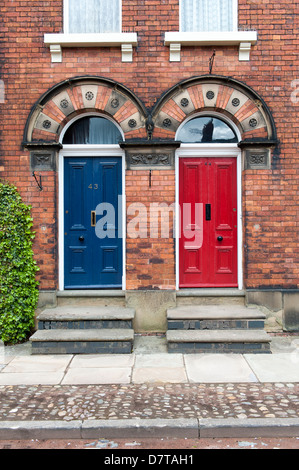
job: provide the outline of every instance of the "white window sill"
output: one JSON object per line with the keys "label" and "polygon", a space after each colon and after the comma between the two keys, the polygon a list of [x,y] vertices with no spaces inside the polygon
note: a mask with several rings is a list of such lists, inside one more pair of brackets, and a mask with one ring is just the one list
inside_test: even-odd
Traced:
{"label": "white window sill", "polygon": [[62,34],[44,34],[44,44],[50,47],[52,62],[62,62],[62,48],[69,47],[121,47],[122,53],[122,62],[132,62],[132,56],[133,46],[137,46],[137,33],[108,33],[86,34]]}
{"label": "white window sill", "polygon": [[170,46],[170,61],[180,61],[180,54],[181,46],[204,46],[219,45],[224,46],[239,45],[239,61],[249,61],[251,46],[257,43],[257,31],[232,31],[230,32],[166,32],[164,44]]}

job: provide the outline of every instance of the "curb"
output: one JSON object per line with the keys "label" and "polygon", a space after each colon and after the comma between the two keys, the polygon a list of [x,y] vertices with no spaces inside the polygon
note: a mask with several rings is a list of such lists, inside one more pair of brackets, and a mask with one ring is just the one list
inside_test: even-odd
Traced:
{"label": "curb", "polygon": [[57,439],[86,439],[109,438],[189,438],[193,439],[204,438],[237,438],[246,437],[250,438],[257,437],[299,437],[299,418],[270,418],[240,419],[231,418],[227,419],[138,419],[114,420],[87,420],[83,421],[77,420],[68,422],[62,421],[0,421],[0,440]]}

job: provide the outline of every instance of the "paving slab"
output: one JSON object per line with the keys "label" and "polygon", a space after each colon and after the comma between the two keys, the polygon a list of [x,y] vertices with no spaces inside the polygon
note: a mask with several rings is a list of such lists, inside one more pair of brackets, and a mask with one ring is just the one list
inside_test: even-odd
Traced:
{"label": "paving slab", "polygon": [[2,371],[4,374],[9,373],[21,373],[44,372],[64,372],[65,368],[69,365],[73,356],[71,355],[41,355],[39,356],[25,356],[15,357],[11,359],[6,367]]}
{"label": "paving slab", "polygon": [[171,355],[160,353],[162,354],[142,355],[137,355],[136,358],[133,370],[132,381],[134,383],[166,383],[164,382],[173,383],[187,383],[187,378],[182,354],[175,354]]}
{"label": "paving slab", "polygon": [[254,382],[258,381],[255,375],[246,361],[241,355],[231,354],[204,354],[191,354],[184,357],[186,368],[187,376],[190,383],[224,383],[228,382],[233,383]]}
{"label": "paving slab", "polygon": [[184,367],[184,362],[182,354],[174,354],[170,355],[161,353],[162,354],[153,354],[149,355],[145,354],[144,355],[140,354],[141,355],[136,356],[135,364],[135,368],[144,367],[172,368],[177,368]]}
{"label": "paving slab", "polygon": [[245,354],[244,357],[260,382],[299,382],[299,356],[297,351],[292,353],[279,353],[271,355],[255,354]]}
{"label": "paving slab", "polygon": [[114,384],[129,384],[131,380],[131,375],[132,369],[128,367],[116,368],[99,367],[95,368],[89,367],[87,368],[71,368],[68,370],[61,383],[63,385],[68,385],[72,384],[75,385]]}
{"label": "paving slab", "polygon": [[169,384],[178,383],[187,383],[188,381],[185,370],[184,368],[172,368],[146,367],[140,368],[134,368],[132,376],[132,383],[156,383],[171,383]]}
{"label": "paving slab", "polygon": [[27,373],[29,372],[23,373],[3,373],[3,370],[0,375],[0,385],[54,385],[59,384],[62,380],[65,372],[35,372]]}
{"label": "paving slab", "polygon": [[135,359],[135,354],[125,354],[105,355],[93,354],[87,355],[74,355],[73,359],[69,366],[70,369],[75,368],[109,368],[114,367],[118,368],[127,367],[133,367]]}

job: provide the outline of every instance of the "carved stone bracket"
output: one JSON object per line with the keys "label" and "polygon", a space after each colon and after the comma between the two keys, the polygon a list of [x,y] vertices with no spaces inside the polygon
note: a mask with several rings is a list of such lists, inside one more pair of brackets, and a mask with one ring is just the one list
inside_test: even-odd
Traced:
{"label": "carved stone bracket", "polygon": [[30,151],[30,171],[56,171],[56,163],[58,152],[61,148],[61,144],[55,142],[51,143],[45,142],[23,142],[22,147]]}
{"label": "carved stone bracket", "polygon": [[270,167],[270,150],[268,149],[252,149],[248,150],[248,148],[245,152],[245,156],[244,167],[246,169],[269,169]]}
{"label": "carved stone bracket", "polygon": [[242,149],[243,157],[243,169],[271,169],[271,150],[278,146],[278,140],[251,140],[244,140],[237,145]]}
{"label": "carved stone bracket", "polygon": [[126,161],[127,169],[169,169],[174,168],[174,163],[175,149],[180,146],[180,142],[156,141],[136,141],[132,142],[128,141],[121,144],[121,147],[125,149],[126,155]]}

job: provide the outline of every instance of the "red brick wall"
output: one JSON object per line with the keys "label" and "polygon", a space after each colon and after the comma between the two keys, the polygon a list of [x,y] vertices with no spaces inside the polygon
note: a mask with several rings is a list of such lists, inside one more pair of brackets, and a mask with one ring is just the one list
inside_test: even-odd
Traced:
{"label": "red brick wall", "polygon": [[[175,176],[173,170],[153,170],[150,178],[149,170],[128,170],[126,174],[126,194],[127,208],[136,201],[142,205],[140,212],[137,207],[136,214],[132,207],[128,212],[127,265],[127,289],[139,289],[145,287],[149,289],[175,289],[175,256],[173,232],[173,218],[171,208],[175,200]],[[169,232],[169,238],[163,238],[161,231],[162,224]],[[134,229],[142,235],[138,238],[134,238]],[[159,206],[162,202],[166,210]],[[149,238],[143,238],[143,234],[147,234]],[[140,220],[140,224],[136,223]]]}
{"label": "red brick wall", "polygon": [[[181,80],[208,73],[210,56],[215,48],[214,74],[231,76],[246,83],[264,99],[273,114],[280,143],[270,170],[247,170],[243,172],[244,244],[244,279],[246,287],[299,287],[299,232],[298,177],[299,173],[298,146],[298,101],[295,81],[298,77],[298,4],[294,1],[268,2],[239,0],[239,29],[257,29],[259,42],[252,49],[249,62],[239,62],[237,47],[182,47],[181,62],[169,62],[169,48],[164,45],[164,32],[179,30],[178,0],[123,0],[123,30],[138,32],[138,46],[134,51],[132,63],[121,63],[121,48],[83,48],[63,49],[63,63],[51,63],[50,51],[43,43],[43,34],[62,32],[62,1],[19,1],[1,0],[2,24],[0,34],[1,79],[5,85],[5,104],[0,104],[1,120],[1,143],[0,168],[5,167],[0,176],[16,184],[25,200],[32,205],[36,232],[35,251],[40,270],[40,288],[54,290],[57,286],[57,174],[43,173],[43,192],[39,191],[29,169],[29,153],[21,148],[26,120],[33,105],[48,89],[69,77],[95,75],[112,79],[125,85],[150,109],[162,94]],[[158,242],[150,240],[128,241],[127,272],[127,288],[174,288],[174,253],[173,240]],[[154,172],[152,189],[141,183],[148,173],[127,171],[127,201],[134,201],[139,186],[144,201],[174,202],[174,172]]]}

